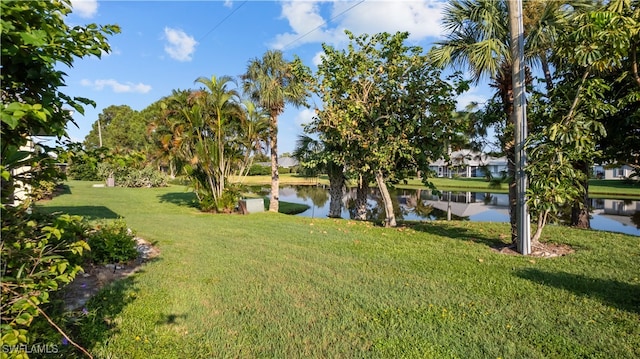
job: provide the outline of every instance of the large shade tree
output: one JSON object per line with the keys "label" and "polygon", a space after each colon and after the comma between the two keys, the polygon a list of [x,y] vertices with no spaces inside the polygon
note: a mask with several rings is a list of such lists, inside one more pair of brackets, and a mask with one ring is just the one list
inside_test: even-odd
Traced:
{"label": "large shade tree", "polygon": [[88,135],[85,137],[84,144],[87,149],[93,149],[102,146],[112,149],[118,149],[122,152],[141,151],[145,149],[149,143],[146,135],[147,131],[147,119],[139,112],[126,105],[111,105],[102,110]]}
{"label": "large shade tree", "polygon": [[571,209],[571,225],[581,228],[590,228],[589,210],[588,181],[594,160],[623,164],[632,163],[637,155],[638,121],[638,104],[640,100],[640,88],[637,75],[638,11],[637,3],[624,0],[617,0],[604,3],[591,3],[573,7],[562,20],[557,22],[557,40],[549,53],[556,72],[546,94],[537,93],[531,98],[533,134],[530,141],[532,160],[528,170],[536,176],[532,178],[530,195],[532,207],[538,216],[538,236],[548,217],[560,212],[559,205],[568,204]]}
{"label": "large shade tree", "polygon": [[[375,180],[382,197],[386,214],[385,225],[395,226],[395,217],[388,185],[402,179],[407,170],[427,170],[428,162],[446,155],[446,149],[441,143],[456,132],[451,116],[455,109],[456,87],[441,79],[439,71],[429,64],[420,47],[405,45],[409,33],[399,32],[393,35],[386,33],[356,36],[347,31],[350,42],[345,50],[338,50],[325,44],[322,61],[318,68],[318,91],[323,101],[323,108],[308,129],[321,135],[326,147],[331,146],[338,163],[343,163],[359,177],[358,198],[361,207],[369,180]],[[358,208],[357,213],[361,215],[366,208]]]}
{"label": "large shade tree", "polygon": [[289,61],[285,60],[282,52],[278,50],[269,50],[261,58],[255,58],[249,62],[246,72],[242,77],[244,91],[262,108],[268,112],[270,117],[269,130],[269,142],[271,162],[271,198],[269,210],[277,212],[279,207],[278,139],[278,118],[283,112],[287,103],[297,107],[306,105],[309,90],[308,86],[310,78],[310,73],[308,68],[304,66],[299,58]]}

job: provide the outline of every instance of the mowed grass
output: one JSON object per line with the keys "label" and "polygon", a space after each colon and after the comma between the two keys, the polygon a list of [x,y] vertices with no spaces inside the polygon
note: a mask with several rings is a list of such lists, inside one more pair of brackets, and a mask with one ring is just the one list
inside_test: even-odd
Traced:
{"label": "mowed grass", "polygon": [[69,182],[70,192],[40,205],[45,210],[80,207],[94,218],[120,216],[140,235],[158,246],[162,255],[136,275],[106,288],[89,303],[90,314],[75,335],[98,358],[201,358],[228,357],[417,358],[586,358],[640,358],[640,237],[551,226],[545,231],[544,240],[571,245],[577,251],[569,256],[545,259],[506,255],[493,251],[490,246],[502,243],[508,232],[507,224],[456,222],[426,223],[409,228],[387,229],[349,220],[315,219],[267,213],[244,216],[204,214],[189,206],[183,186],[154,189],[92,188],[89,182]]}

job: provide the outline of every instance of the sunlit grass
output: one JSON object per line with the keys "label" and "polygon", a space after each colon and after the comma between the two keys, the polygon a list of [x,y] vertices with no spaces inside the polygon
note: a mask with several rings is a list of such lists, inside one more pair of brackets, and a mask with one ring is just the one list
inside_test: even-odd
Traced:
{"label": "sunlit grass", "polygon": [[161,258],[145,265],[143,272],[104,291],[90,303],[90,310],[97,315],[76,333],[97,357],[134,358],[291,357],[381,357],[492,358],[597,357],[634,358],[640,356],[640,238],[618,234],[550,226],[542,239],[571,245],[577,252],[566,257],[542,259],[499,254],[490,247],[502,243],[510,231],[507,224],[456,222],[432,222],[408,228],[388,229],[349,220],[303,218],[271,213],[246,215],[204,215],[180,200],[183,187],[152,189],[91,188],[90,183],[70,182],[71,193],[41,204],[50,208],[95,207],[92,216],[99,217],[100,213],[121,216],[139,235],[160,246]]}

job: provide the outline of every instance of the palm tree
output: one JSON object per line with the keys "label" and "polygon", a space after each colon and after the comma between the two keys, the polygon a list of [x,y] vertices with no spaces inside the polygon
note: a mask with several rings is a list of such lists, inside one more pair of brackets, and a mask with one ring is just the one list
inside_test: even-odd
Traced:
{"label": "palm tree", "polygon": [[159,165],[167,165],[172,178],[182,170],[183,160],[181,155],[182,151],[181,147],[184,143],[185,135],[185,125],[183,120],[179,114],[183,108],[187,106],[190,91],[180,90],[173,90],[171,95],[164,98],[159,101],[160,110],[158,116],[148,125],[147,132],[154,142],[156,149],[154,156]]}
{"label": "palm tree", "polygon": [[[506,0],[454,0],[445,8],[443,22],[448,35],[445,40],[437,43],[429,56],[436,65],[446,66],[467,67],[473,79],[477,84],[483,77],[488,77],[502,102],[503,118],[504,124],[513,123],[513,110],[512,61],[510,50],[510,40],[508,22],[508,9]],[[553,87],[549,63],[549,54],[556,39],[559,29],[565,26],[568,12],[588,6],[589,0],[571,0],[562,2],[531,0],[524,3],[525,41],[525,55],[527,63],[531,66],[541,63],[548,91]],[[515,176],[515,152],[512,130],[507,130],[501,140],[508,159],[510,215],[512,231],[512,238],[515,242],[517,236],[515,210],[516,199]],[[511,125],[504,128],[510,129]]]}
{"label": "palm tree", "polygon": [[239,170],[239,174],[243,179],[247,174],[252,164],[256,154],[262,152],[262,144],[267,141],[269,126],[269,116],[267,112],[258,108],[254,102],[250,100],[246,100],[242,102],[244,109],[244,115],[241,121],[242,132],[241,140],[244,151],[244,157]]}
{"label": "palm tree", "polygon": [[277,50],[268,50],[261,59],[256,58],[250,61],[247,68],[247,72],[243,75],[243,88],[248,95],[269,113],[270,119],[269,129],[270,133],[269,144],[271,151],[271,171],[272,175],[271,198],[269,210],[277,212],[279,208],[279,182],[277,145],[278,117],[284,110],[287,103],[297,106],[306,105],[306,99],[308,95],[308,89],[307,82],[309,70],[297,58],[291,62],[285,60],[281,51]]}
{"label": "palm tree", "polygon": [[[506,1],[488,0],[454,0],[444,8],[443,24],[448,34],[445,40],[437,43],[429,54],[430,59],[438,66],[443,67],[450,66],[467,68],[476,84],[485,77],[490,78],[502,101],[503,106],[504,122],[508,123],[513,111],[513,92],[511,78],[511,60],[509,33],[507,5]],[[507,155],[509,175],[511,179],[509,187],[510,217],[512,239],[515,243],[517,235],[516,219],[515,156],[513,135],[506,135],[507,141],[503,141],[504,149]]]}
{"label": "palm tree", "polygon": [[[203,90],[196,93],[196,102],[203,108],[203,124],[208,132],[203,133],[203,137],[214,137],[215,145],[208,149],[206,154],[209,158],[214,160],[213,166],[215,167],[214,174],[217,184],[213,193],[214,201],[221,197],[225,187],[226,180],[230,175],[232,167],[232,159],[225,156],[225,150],[229,146],[227,133],[233,125],[233,121],[241,118],[242,110],[239,105],[240,101],[239,93],[235,89],[229,88],[229,84],[235,82],[230,76],[223,76],[219,77],[213,76],[210,78],[200,77],[195,81],[205,86]],[[207,141],[202,144],[206,145]]]}
{"label": "palm tree", "polygon": [[335,218],[341,218],[343,191],[345,184],[346,178],[344,174],[344,165],[337,163],[333,156],[336,151],[334,151],[322,141],[314,139],[306,135],[299,135],[297,143],[293,155],[299,162],[303,168],[304,173],[309,176],[316,176],[320,173],[327,172],[330,183],[329,187],[330,203],[328,217]]}

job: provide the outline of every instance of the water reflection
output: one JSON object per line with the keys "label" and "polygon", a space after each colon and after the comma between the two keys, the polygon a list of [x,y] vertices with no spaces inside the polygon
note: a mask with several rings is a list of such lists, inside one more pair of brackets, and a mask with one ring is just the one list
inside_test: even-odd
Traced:
{"label": "water reflection", "polygon": [[[438,194],[426,189],[397,189],[391,192],[394,211],[398,220],[446,220],[449,212],[453,220],[465,220],[477,222],[509,222],[508,203],[508,195],[485,192],[450,192],[444,191]],[[605,199],[592,199],[592,215],[591,224],[593,229],[625,233],[640,236],[640,201]],[[280,199],[284,201],[308,204],[311,208],[299,215],[313,217],[327,217],[329,210],[329,202],[330,198],[327,186],[288,186],[280,188]],[[383,221],[385,216],[381,196],[376,188],[370,190],[367,201],[367,214],[369,219]],[[356,193],[354,189],[344,193],[342,199],[343,205],[342,218],[353,218]],[[260,189],[265,196],[269,194],[269,188]]]}

